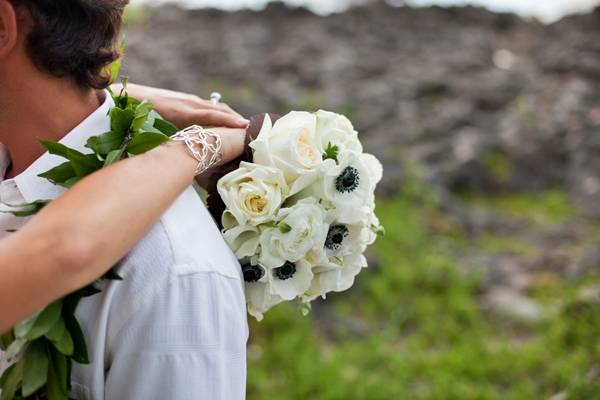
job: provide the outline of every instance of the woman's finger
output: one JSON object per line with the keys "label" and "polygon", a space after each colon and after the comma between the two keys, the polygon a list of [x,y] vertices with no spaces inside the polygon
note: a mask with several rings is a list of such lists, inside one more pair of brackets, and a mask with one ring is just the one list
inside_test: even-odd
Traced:
{"label": "woman's finger", "polygon": [[235,113],[229,113],[218,110],[197,110],[189,117],[199,122],[193,122],[202,125],[209,125],[233,128],[246,128],[250,121]]}

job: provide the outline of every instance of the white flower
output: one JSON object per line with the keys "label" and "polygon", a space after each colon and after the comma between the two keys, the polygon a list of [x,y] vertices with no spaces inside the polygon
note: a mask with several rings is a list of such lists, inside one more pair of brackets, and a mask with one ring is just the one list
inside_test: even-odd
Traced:
{"label": "white flower", "polygon": [[356,253],[343,257],[341,265],[336,268],[329,269],[327,268],[314,268],[315,275],[310,287],[306,293],[309,298],[316,296],[324,296],[329,292],[333,291],[340,292],[348,289],[353,285],[355,277],[361,270],[362,268],[367,267],[367,263],[366,259],[362,253],[356,251]]}
{"label": "white flower", "polygon": [[366,219],[365,207],[368,203],[372,194],[371,186],[371,177],[368,169],[361,161],[361,154],[351,151],[341,151],[338,156],[338,164],[336,165],[334,160],[328,159],[323,162],[322,167],[322,195],[325,200],[330,202],[336,209],[338,213],[337,219],[350,223],[357,222]]}
{"label": "white flower", "polygon": [[260,237],[260,230],[258,227],[251,225],[245,225],[241,226],[236,226],[223,232],[224,239],[235,255],[238,260],[239,260],[245,257],[252,257],[257,253]]}
{"label": "white flower", "polygon": [[331,142],[331,146],[337,146],[339,151],[350,150],[362,153],[363,149],[356,132],[351,122],[345,116],[323,110],[319,110],[316,114],[317,118],[317,127],[323,148],[326,149]]}
{"label": "white flower", "polygon": [[360,155],[361,162],[366,166],[368,170],[370,175],[371,191],[374,191],[376,186],[381,180],[383,176],[383,168],[380,162],[376,157],[371,154],[365,153]]}
{"label": "white flower", "polygon": [[317,135],[316,128],[316,116],[307,112],[298,112],[294,111],[279,119],[273,126],[268,113],[265,117],[262,128],[257,138],[249,144],[253,151],[253,163],[280,169],[283,173],[286,181],[291,187],[291,194],[295,193],[314,182],[317,178],[319,165],[321,164],[323,151],[320,139]]}
{"label": "white flower", "polygon": [[250,163],[242,162],[239,168],[220,179],[217,186],[218,191],[228,210],[224,213],[223,222],[225,227],[232,227],[231,215],[240,226],[248,224],[257,225],[268,221],[277,211],[289,193],[289,188],[281,171],[275,168],[271,168]]}
{"label": "white flower", "polygon": [[[307,198],[300,201],[290,208],[281,208],[274,220],[279,221],[279,226],[264,229],[260,236],[261,252],[259,259],[260,263],[268,268],[276,268],[288,261],[294,262],[306,256],[308,252],[322,253],[325,240],[329,226],[325,222],[327,214],[324,208],[319,204],[315,198]],[[312,258],[320,259],[319,255],[311,255]]]}
{"label": "white flower", "polygon": [[360,236],[358,240],[359,245],[361,246],[362,252],[364,252],[367,246],[373,244],[379,235],[384,236],[385,230],[381,227],[380,222],[374,212],[371,212],[368,216],[365,228],[361,231]]}
{"label": "white flower", "polygon": [[245,284],[245,289],[246,301],[248,304],[248,312],[260,321],[264,317],[261,315],[274,305],[284,301],[282,297],[272,293],[270,276],[266,268],[252,261],[252,259],[248,257],[241,260],[241,266]]}
{"label": "white flower", "polygon": [[253,265],[249,262],[242,264],[242,271],[245,283],[246,301],[259,308],[264,308],[273,301],[273,296],[270,287],[270,282],[268,272],[265,268],[260,265]]}
{"label": "white flower", "polygon": [[[360,247],[368,237],[368,233],[363,232],[370,229],[366,228],[365,223],[361,221],[357,223],[351,224],[336,221],[329,226],[329,227],[324,247],[328,258],[336,257],[340,258],[344,256],[348,255],[357,251],[357,246]],[[358,251],[364,251],[364,248]]]}
{"label": "white flower", "polygon": [[272,307],[284,301],[280,296],[271,295],[270,299],[264,307],[257,307],[254,303],[250,302],[248,304],[248,313],[256,318],[260,322],[263,318],[263,314],[269,310]]}
{"label": "white flower", "polygon": [[281,267],[268,270],[269,277],[271,285],[271,294],[280,296],[286,300],[291,300],[305,293],[310,287],[313,276],[310,263],[303,259],[294,262],[286,261]]}

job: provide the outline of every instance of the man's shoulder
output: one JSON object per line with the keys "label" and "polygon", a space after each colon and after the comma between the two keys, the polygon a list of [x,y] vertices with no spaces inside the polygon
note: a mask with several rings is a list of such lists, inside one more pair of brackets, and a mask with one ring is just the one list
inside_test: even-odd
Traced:
{"label": "man's shoulder", "polygon": [[241,281],[242,277],[238,261],[224,241],[214,221],[194,189],[190,187],[181,195],[163,216],[160,221],[132,250],[124,260],[121,266],[134,275],[138,273],[146,274],[145,268],[149,267],[176,276],[197,273],[215,273]]}

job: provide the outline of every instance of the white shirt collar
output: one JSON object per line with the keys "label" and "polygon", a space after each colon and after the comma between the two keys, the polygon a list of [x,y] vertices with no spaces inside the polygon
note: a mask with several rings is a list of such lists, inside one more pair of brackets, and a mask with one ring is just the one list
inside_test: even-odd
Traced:
{"label": "white shirt collar", "polygon": [[[44,178],[37,177],[38,175],[47,171],[67,161],[67,160],[59,156],[50,154],[46,152],[25,170],[25,171],[14,178],[16,184],[26,202],[32,202],[39,199],[43,200],[55,198],[66,190],[59,186],[54,185]],[[58,142],[70,148],[86,153],[91,151],[84,147],[89,137],[101,134],[110,130],[110,117],[108,116],[109,110],[115,105],[109,93],[105,90],[105,99],[102,105],[80,124]],[[6,169],[10,163],[10,158],[8,152],[3,145],[0,149],[0,171],[3,176]],[[3,164],[7,164],[6,165],[2,171]]]}

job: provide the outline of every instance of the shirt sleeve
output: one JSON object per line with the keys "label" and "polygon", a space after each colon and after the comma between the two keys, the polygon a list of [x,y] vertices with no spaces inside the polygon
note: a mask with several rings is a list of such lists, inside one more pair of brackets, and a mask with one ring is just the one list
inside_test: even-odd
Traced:
{"label": "shirt sleeve", "polygon": [[180,276],[178,277],[133,315],[116,337],[110,349],[110,369],[106,371],[105,400],[122,400],[209,399],[236,400],[245,398],[246,376],[246,345],[248,334],[244,298],[239,281],[213,272]]}

